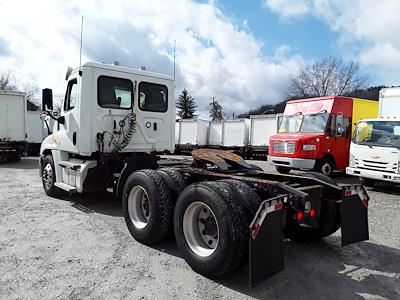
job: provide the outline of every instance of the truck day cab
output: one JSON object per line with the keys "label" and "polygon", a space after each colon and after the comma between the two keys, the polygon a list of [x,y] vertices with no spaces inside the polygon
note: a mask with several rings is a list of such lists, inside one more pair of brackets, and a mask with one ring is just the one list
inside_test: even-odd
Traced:
{"label": "truck day cab", "polygon": [[345,169],[347,174],[359,177],[363,185],[372,187],[378,181],[383,181],[396,183],[400,183],[400,88],[386,88],[381,90],[379,96],[379,118],[362,120],[357,123],[355,133],[350,148],[350,160],[349,167]]}
{"label": "truck day cab", "polygon": [[378,103],[374,101],[362,99],[334,96],[336,97],[324,97],[296,100],[287,102],[281,123],[277,134],[270,138],[269,162],[276,167],[279,173],[288,173],[292,169],[300,169],[313,170],[330,176],[334,170],[343,170],[348,166],[351,135],[353,129],[353,124],[363,118],[376,117],[378,109]]}
{"label": "truck day cab", "polygon": [[254,286],[261,280],[282,270],[284,265],[282,242],[283,235],[295,241],[312,241],[329,235],[341,228],[343,245],[368,239],[367,207],[369,198],[361,185],[337,185],[324,175],[313,173],[289,176],[268,173],[256,170],[237,155],[217,149],[197,149],[192,152],[193,162],[160,159],[158,154],[174,150],[175,105],[173,80],[168,76],[124,67],[93,63],[86,63],[80,68],[67,72],[67,91],[60,115],[52,113],[52,90],[43,89],[43,109],[55,121],[52,133],[42,142],[39,168],[44,190],[50,196],[55,197],[61,193],[108,191],[121,200],[125,221],[132,236],[143,244],[152,245],[161,241],[168,235],[174,235],[181,253],[186,261],[196,272],[211,278],[220,277],[248,263],[250,285]]}

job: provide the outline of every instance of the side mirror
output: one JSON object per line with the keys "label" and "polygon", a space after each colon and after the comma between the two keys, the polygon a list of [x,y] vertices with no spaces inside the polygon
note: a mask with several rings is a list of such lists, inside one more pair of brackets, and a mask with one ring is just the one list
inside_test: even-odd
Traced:
{"label": "side mirror", "polygon": [[42,110],[45,111],[49,110],[52,111],[53,109],[53,101],[52,90],[47,88],[46,88],[42,90]]}

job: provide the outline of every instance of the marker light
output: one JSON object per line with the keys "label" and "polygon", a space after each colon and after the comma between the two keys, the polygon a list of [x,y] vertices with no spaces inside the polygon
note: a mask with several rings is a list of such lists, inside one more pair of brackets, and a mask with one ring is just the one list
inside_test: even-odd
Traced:
{"label": "marker light", "polygon": [[303,214],[300,210],[297,214],[297,219],[299,222],[302,221],[303,218]]}
{"label": "marker light", "polygon": [[311,217],[314,217],[315,215],[315,210],[313,207],[310,211],[310,213],[309,213]]}

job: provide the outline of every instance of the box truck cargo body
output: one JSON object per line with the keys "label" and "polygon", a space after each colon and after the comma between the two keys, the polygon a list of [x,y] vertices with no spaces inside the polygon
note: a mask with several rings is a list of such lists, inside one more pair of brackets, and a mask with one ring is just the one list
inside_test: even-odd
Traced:
{"label": "box truck cargo body", "polygon": [[24,93],[4,91],[0,91],[0,158],[4,158],[19,159],[26,151],[26,106],[26,98]]}
{"label": "box truck cargo body", "polygon": [[178,141],[175,148],[175,153],[180,154],[190,154],[192,150],[198,147],[202,147],[207,145],[208,141],[209,121],[204,120],[200,119],[183,119],[178,121],[179,125],[176,129],[179,133]]}
{"label": "box truck cargo body", "polygon": [[269,138],[273,135],[277,133],[278,118],[278,114],[271,114],[267,115],[250,115],[250,134],[248,152],[248,158],[266,159],[268,154],[269,144]]}
{"label": "box truck cargo body", "polygon": [[39,154],[41,144],[44,138],[48,135],[48,131],[46,125],[41,119],[42,111],[27,111],[26,119],[27,127],[27,134],[28,154],[32,154],[35,155]]}
{"label": "box truck cargo body", "polygon": [[222,127],[222,146],[227,148],[234,147],[244,147],[248,145],[250,120],[248,119],[235,119],[231,120],[224,120]]}
{"label": "box truck cargo body", "polygon": [[349,165],[346,169],[347,174],[359,177],[362,183],[367,186],[373,186],[376,181],[384,181],[396,183],[400,183],[400,87],[394,88],[385,88],[380,91],[379,98],[379,118],[373,119],[365,119],[358,122],[356,128],[350,147],[350,160]]}
{"label": "box truck cargo body", "polygon": [[311,169],[329,175],[335,170],[343,170],[349,165],[349,153],[351,137],[354,128],[353,124],[364,118],[378,117],[378,102],[370,100],[345,97],[331,96],[317,98],[294,100],[287,102],[281,123],[277,134],[270,137],[269,160],[277,169],[280,173],[286,173],[293,169]]}
{"label": "box truck cargo body", "polygon": [[211,146],[222,146],[222,133],[223,121],[211,121],[209,126],[209,130],[208,145]]}

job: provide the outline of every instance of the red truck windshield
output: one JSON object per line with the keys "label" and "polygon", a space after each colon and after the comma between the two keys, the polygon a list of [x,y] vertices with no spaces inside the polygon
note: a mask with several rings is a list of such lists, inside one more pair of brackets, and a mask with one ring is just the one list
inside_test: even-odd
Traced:
{"label": "red truck windshield", "polygon": [[327,112],[321,112],[319,113],[304,115],[304,116],[300,113],[295,115],[283,116],[280,128],[279,129],[279,133],[295,133],[299,132],[306,133],[320,133],[325,131],[325,130],[329,115]]}

